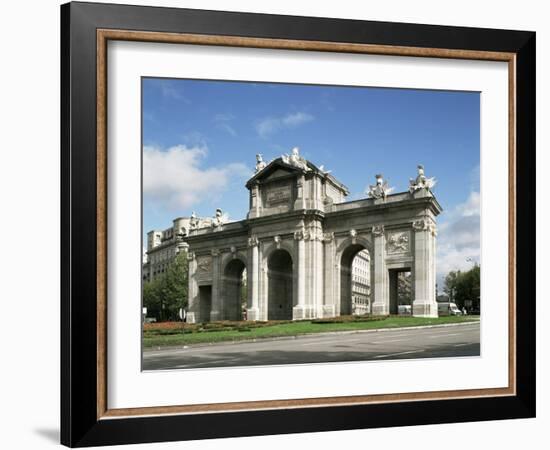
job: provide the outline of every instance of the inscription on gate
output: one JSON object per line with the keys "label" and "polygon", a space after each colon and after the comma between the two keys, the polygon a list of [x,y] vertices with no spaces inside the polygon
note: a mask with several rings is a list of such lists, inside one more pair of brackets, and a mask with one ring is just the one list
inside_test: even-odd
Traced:
{"label": "inscription on gate", "polygon": [[288,204],[291,198],[291,188],[287,185],[288,186],[274,187],[269,189],[266,196],[267,206],[270,207],[279,205],[284,204]]}

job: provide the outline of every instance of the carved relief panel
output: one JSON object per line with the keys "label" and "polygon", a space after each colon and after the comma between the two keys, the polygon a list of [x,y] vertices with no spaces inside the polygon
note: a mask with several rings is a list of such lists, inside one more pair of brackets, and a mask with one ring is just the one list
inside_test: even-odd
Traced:
{"label": "carved relief panel", "polygon": [[201,257],[197,257],[197,272],[199,275],[202,274],[208,274],[212,272],[212,257],[210,256],[199,256]]}
{"label": "carved relief panel", "polygon": [[388,232],[386,243],[386,250],[388,254],[393,254],[410,253],[410,241],[411,239],[409,231],[394,231],[392,232]]}

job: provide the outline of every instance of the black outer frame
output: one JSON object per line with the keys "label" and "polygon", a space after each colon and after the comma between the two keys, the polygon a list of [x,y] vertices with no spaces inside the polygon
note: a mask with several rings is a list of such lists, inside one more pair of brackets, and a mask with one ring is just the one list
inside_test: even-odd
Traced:
{"label": "black outer frame", "polygon": [[[61,340],[61,444],[73,447],[306,432],[534,417],[536,408],[535,393],[535,71],[535,33],[531,32],[320,18],[88,3],[77,2],[61,5]],[[96,32],[97,28],[238,36],[505,52],[516,53],[516,124],[516,174],[517,212],[516,225],[516,337],[517,341],[516,372],[517,392],[516,396],[423,401],[240,412],[103,419],[97,420],[97,298],[96,275],[97,266],[96,189]]]}

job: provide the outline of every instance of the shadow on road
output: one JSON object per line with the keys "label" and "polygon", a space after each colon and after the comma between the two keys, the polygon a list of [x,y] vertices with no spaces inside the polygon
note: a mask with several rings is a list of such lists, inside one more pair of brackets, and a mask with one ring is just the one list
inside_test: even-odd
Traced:
{"label": "shadow on road", "polygon": [[383,361],[405,359],[418,359],[444,357],[480,356],[480,343],[475,343],[456,347],[439,347],[420,349],[413,349],[409,352],[398,352],[392,353],[376,351],[346,351],[342,349],[337,351],[285,350],[261,350],[248,352],[240,351],[209,352],[190,354],[181,353],[177,354],[167,354],[149,357],[143,361],[143,370],[157,370],[247,366],[302,364],[361,361]]}

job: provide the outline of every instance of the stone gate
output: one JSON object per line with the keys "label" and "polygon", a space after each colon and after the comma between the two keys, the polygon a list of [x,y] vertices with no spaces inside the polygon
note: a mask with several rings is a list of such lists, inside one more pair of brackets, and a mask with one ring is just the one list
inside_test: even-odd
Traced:
{"label": "stone gate", "polygon": [[435,265],[436,217],[442,210],[431,190],[433,179],[424,177],[423,166],[418,166],[418,176],[410,181],[409,192],[393,193],[380,175],[376,175],[376,184],[370,186],[369,198],[347,202],[348,189],[328,172],[301,157],[297,148],[289,155],[284,155],[266,164],[259,154],[255,175],[246,183],[250,200],[247,218],[236,222],[224,223],[220,209],[212,222],[203,228],[192,218],[187,238],[189,266],[189,321],[240,320],[242,316],[239,287],[243,270],[247,270],[247,320],[310,319],[348,314],[351,295],[350,273],[353,257],[366,248],[370,254],[372,315],[397,314],[397,274],[401,271],[411,272],[413,301],[412,315],[422,317],[437,317]]}

